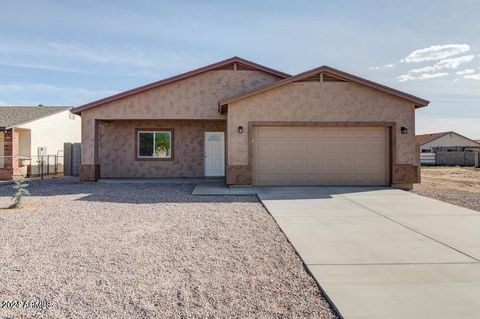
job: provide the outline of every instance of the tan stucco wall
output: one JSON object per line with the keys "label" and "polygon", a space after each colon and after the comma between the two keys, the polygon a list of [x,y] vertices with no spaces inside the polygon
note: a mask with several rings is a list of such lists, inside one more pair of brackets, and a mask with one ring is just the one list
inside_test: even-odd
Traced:
{"label": "tan stucco wall", "polygon": [[[228,130],[227,140],[229,147],[227,165],[248,165],[248,122],[253,121],[298,121],[321,122],[395,122],[397,131],[396,138],[396,164],[416,164],[415,156],[414,105],[402,99],[358,84],[339,82],[298,82],[274,89],[230,104],[228,108]],[[399,130],[402,125],[409,129],[408,134],[402,135]],[[240,135],[237,131],[238,126],[244,126],[244,133]]]}
{"label": "tan stucco wall", "polygon": [[[138,120],[124,121],[99,121],[99,153],[100,173],[101,177],[147,177],[151,178],[160,177],[204,177],[204,132],[213,131],[225,131],[226,121],[212,120],[205,121],[177,120]],[[136,132],[138,128],[164,129],[173,128],[174,161],[145,160],[135,160]]]}
{"label": "tan stucco wall", "polygon": [[269,74],[257,71],[235,70],[219,70],[207,72],[162,86],[90,109],[82,112],[82,164],[95,164],[95,149],[94,144],[95,128],[94,119],[206,119],[210,120],[227,119],[224,115],[218,114],[218,102],[222,99],[277,81],[279,78]]}
{"label": "tan stucco wall", "polygon": [[427,149],[432,147],[447,146],[476,146],[476,147],[480,146],[480,144],[474,142],[461,136],[454,133],[450,133],[448,134],[443,136],[439,138],[428,143],[423,144],[420,149]]}

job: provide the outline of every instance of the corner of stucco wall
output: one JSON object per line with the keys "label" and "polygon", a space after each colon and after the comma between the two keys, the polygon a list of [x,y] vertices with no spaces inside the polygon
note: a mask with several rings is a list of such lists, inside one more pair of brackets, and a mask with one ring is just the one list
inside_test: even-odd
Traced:
{"label": "corner of stucco wall", "polygon": [[[229,109],[227,115],[227,140],[228,148],[227,161],[227,165],[233,165],[237,166],[242,165],[248,165],[248,156],[249,150],[248,139],[250,132],[249,133],[248,121],[240,119],[238,115],[238,107],[231,107],[229,104]],[[242,126],[244,132],[240,133],[238,131],[238,126]]]}
{"label": "corner of stucco wall", "polygon": [[81,159],[82,164],[95,164],[95,147],[96,125],[96,121],[94,117],[90,115],[88,111],[86,112],[82,112],[81,131],[81,140],[82,150],[81,155],[82,161]]}

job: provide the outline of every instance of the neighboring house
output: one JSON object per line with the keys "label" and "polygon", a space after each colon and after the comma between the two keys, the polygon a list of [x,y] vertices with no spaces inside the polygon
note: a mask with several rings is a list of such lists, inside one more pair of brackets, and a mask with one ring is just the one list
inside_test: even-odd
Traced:
{"label": "neighboring house", "polygon": [[420,179],[415,146],[415,109],[429,105],[428,101],[332,68],[324,66],[293,76],[240,58],[236,57],[124,92],[72,109],[73,113],[82,116],[82,152],[81,179],[94,181],[100,178],[137,177],[153,178],[166,177],[195,177],[226,176],[227,185],[390,185],[409,188]]}
{"label": "neighboring house", "polygon": [[444,151],[463,151],[470,148],[480,148],[480,143],[474,140],[473,140],[454,132],[451,131],[447,132],[443,132],[418,135],[416,135],[416,143],[420,149],[420,153],[433,152],[437,149]]}
{"label": "neighboring house", "polygon": [[81,141],[81,119],[69,112],[70,107],[44,106],[0,106],[0,180],[9,180],[16,176],[23,174],[37,174],[39,169],[38,166],[39,160],[49,161],[53,161],[57,160],[59,165],[63,165],[63,148],[65,142],[75,143]]}

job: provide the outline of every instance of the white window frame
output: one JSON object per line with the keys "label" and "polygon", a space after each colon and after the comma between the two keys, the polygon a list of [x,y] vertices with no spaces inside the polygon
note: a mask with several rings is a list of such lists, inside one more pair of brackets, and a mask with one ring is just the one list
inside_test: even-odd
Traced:
{"label": "white window frame", "polygon": [[[137,145],[137,158],[142,159],[149,159],[168,160],[172,160],[173,158],[173,130],[138,130],[137,133],[137,137],[136,141]],[[140,155],[140,134],[143,133],[149,133],[153,134],[153,146],[155,149],[155,134],[158,133],[169,133],[170,135],[170,156],[168,157],[163,157],[152,155],[153,156],[148,156]]]}

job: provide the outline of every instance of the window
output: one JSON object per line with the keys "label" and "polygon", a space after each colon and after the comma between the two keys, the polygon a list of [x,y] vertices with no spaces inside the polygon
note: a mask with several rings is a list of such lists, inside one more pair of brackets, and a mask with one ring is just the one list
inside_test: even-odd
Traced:
{"label": "window", "polygon": [[172,137],[173,133],[173,129],[163,130],[137,130],[137,159],[160,159],[169,160],[173,159],[172,144],[173,139]]}

